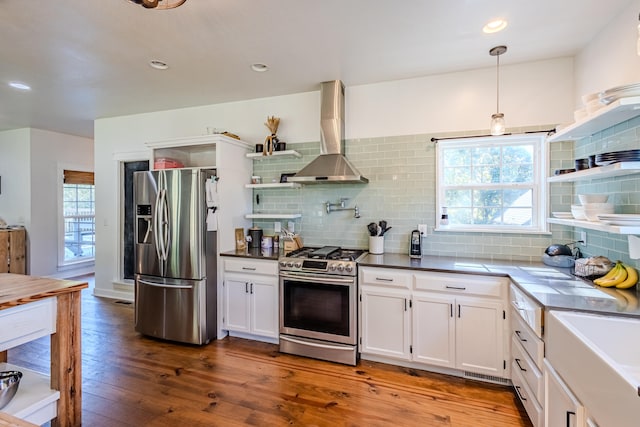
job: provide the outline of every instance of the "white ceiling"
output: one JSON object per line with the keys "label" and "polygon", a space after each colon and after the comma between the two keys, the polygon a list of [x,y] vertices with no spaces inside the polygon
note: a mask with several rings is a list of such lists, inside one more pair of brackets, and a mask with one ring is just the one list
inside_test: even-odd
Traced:
{"label": "white ceiling", "polygon": [[[632,1],[628,0],[447,0],[191,0],[174,10],[148,10],[124,0],[30,0],[0,0],[0,130],[31,127],[93,137],[93,119],[318,90],[321,81],[339,79],[350,86],[493,66],[496,60],[487,53],[491,47],[506,43],[509,51],[500,58],[501,65],[574,55]],[[483,24],[495,17],[505,17],[510,24],[504,32],[490,35],[482,33]],[[17,80],[33,86],[29,93],[9,88],[6,83]],[[147,63],[154,58],[164,61],[171,67],[165,71],[153,70]],[[270,71],[258,74],[249,68],[254,61],[270,65]]]}

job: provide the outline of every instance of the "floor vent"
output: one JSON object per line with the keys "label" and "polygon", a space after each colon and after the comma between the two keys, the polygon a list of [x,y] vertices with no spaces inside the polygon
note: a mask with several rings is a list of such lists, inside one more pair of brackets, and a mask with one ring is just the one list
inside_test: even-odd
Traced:
{"label": "floor vent", "polygon": [[130,305],[133,303],[129,301],[116,300],[115,303],[116,304],[126,305]]}
{"label": "floor vent", "polygon": [[506,385],[510,385],[511,383],[509,380],[504,378],[476,373],[472,372],[464,371],[464,377],[467,378],[478,379],[478,380],[490,382],[498,384]]}

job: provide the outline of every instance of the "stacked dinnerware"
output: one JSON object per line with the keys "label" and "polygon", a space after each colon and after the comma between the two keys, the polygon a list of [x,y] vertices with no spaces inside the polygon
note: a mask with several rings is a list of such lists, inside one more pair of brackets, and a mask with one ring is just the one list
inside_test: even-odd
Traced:
{"label": "stacked dinnerware", "polygon": [[[605,194],[581,194],[577,196],[581,202],[580,209],[576,205],[572,205],[572,213],[576,219],[586,219],[590,221],[599,221],[598,215],[609,214],[614,214],[614,205],[607,202],[609,196]],[[576,214],[577,212],[579,216],[583,216],[583,218],[577,218]],[[575,212],[574,211],[574,207],[576,207]]]}

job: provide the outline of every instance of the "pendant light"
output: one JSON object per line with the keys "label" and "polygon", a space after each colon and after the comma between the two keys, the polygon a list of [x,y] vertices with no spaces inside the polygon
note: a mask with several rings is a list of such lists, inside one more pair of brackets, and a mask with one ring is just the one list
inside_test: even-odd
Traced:
{"label": "pendant light", "polygon": [[491,116],[490,134],[495,136],[499,135],[503,135],[505,132],[505,125],[504,114],[500,113],[499,104],[499,57],[507,51],[507,47],[503,45],[491,48],[489,52],[491,56],[496,56],[497,63],[496,72],[496,113]]}
{"label": "pendant light", "polygon": [[130,2],[136,4],[141,5],[146,8],[151,9],[155,9],[159,10],[175,8],[185,3],[187,0],[127,0]]}

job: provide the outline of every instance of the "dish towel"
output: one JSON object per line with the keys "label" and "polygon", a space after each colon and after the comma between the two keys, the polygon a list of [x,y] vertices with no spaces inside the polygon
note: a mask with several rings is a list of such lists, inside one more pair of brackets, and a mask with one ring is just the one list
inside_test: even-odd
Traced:
{"label": "dish towel", "polygon": [[218,208],[218,191],[217,187],[218,181],[217,177],[210,177],[212,178],[205,181],[205,187],[207,211],[207,216],[206,220],[207,226],[207,231],[217,231],[218,227],[218,216],[217,212]]}

